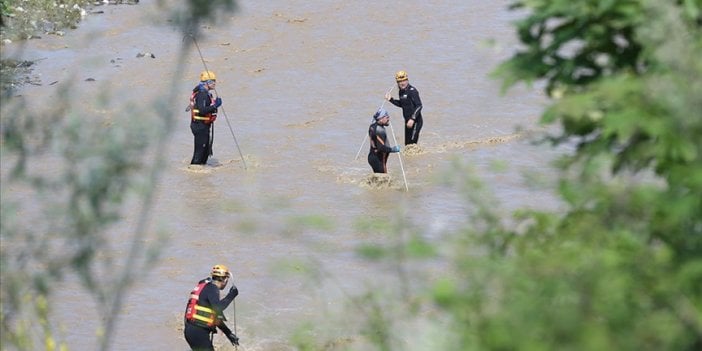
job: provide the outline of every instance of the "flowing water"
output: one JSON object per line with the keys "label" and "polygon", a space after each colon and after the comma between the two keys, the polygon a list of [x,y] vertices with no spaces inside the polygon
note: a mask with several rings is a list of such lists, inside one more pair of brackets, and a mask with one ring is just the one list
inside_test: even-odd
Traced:
{"label": "flowing water", "polygon": [[[370,220],[395,216],[422,227],[424,237],[438,244],[445,233],[463,226],[470,207],[454,189],[435,182],[456,159],[472,166],[507,210],[523,207],[550,208],[556,205],[550,191],[528,187],[523,178],[525,172],[549,179],[554,173],[547,168],[558,152],[529,143],[530,132],[540,131],[536,123],[546,101],[538,91],[517,87],[500,97],[499,83],[487,75],[517,48],[511,23],[518,15],[507,10],[508,1],[451,0],[447,1],[241,1],[241,10],[224,24],[203,26],[205,37],[198,42],[208,68],[216,72],[224,109],[216,123],[214,155],[207,167],[191,167],[192,137],[184,107],[203,65],[195,47],[188,54],[186,71],[174,72],[182,37],[154,1],[144,0],[137,6],[103,6],[104,14],[89,15],[77,30],[28,42],[26,46],[7,45],[2,55],[21,55],[26,59],[40,59],[33,71],[42,85],[26,85],[19,93],[48,105],[55,102],[60,84],[74,78],[76,95],[89,102],[100,88],[108,87],[115,93],[111,106],[176,103],[179,123],[164,153],[167,159],[152,217],[153,227],[168,234],[159,263],[131,290],[114,334],[114,350],[186,350],[181,319],[188,292],[215,262],[232,267],[240,295],[236,301],[236,323],[243,350],[290,350],[289,337],[306,319],[318,323],[317,336],[342,335],[349,330],[341,317],[330,314],[346,307],[349,294],[359,293],[379,276],[378,267],[355,256],[354,248],[363,243],[390,240],[379,233],[354,226],[359,219]],[[364,138],[372,114],[382,103],[384,93],[394,85],[394,71],[406,69],[424,104],[424,125],[418,148],[406,149],[402,158],[408,189],[407,193],[399,159],[393,154],[388,162],[390,177],[373,177],[366,161],[368,145]],[[55,315],[65,327],[63,334],[72,350],[95,349],[92,316],[75,319],[77,311],[91,310],[93,302],[63,283]],[[294,218],[319,215],[334,225],[302,230]],[[397,141],[402,143],[401,110],[386,103]],[[295,273],[311,262],[325,278],[315,283]],[[181,93],[177,101],[155,101],[171,87],[173,80]],[[117,109],[93,110],[96,118],[120,119]],[[248,169],[244,167],[225,119],[231,122]],[[115,258],[125,254],[126,246],[116,245]],[[234,349],[218,337],[219,349]],[[144,116],[145,127],[157,116]],[[156,58],[136,56],[152,52]]]}

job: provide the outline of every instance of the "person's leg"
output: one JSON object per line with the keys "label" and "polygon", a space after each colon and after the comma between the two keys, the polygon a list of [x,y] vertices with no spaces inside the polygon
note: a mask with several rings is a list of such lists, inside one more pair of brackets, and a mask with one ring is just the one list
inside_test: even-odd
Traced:
{"label": "person's leg", "polygon": [[385,168],[381,160],[378,156],[377,153],[371,151],[368,156],[368,162],[371,167],[372,167],[374,173],[385,173]]}
{"label": "person's leg", "polygon": [[389,154],[387,153],[382,153],[380,155],[381,161],[383,168],[383,172],[381,173],[387,173],[387,163]]}
{"label": "person's leg", "polygon": [[414,144],[418,143],[419,135],[423,125],[423,120],[419,119],[417,120],[416,120],[414,125],[412,129],[409,130],[413,131],[411,133],[410,144]]}
{"label": "person's leg", "polygon": [[193,351],[213,351],[214,349],[212,342],[211,336],[210,332],[203,328],[191,325],[186,322],[184,331],[184,335],[187,342]]}
{"label": "person's leg", "polygon": [[407,121],[405,119],[404,129],[405,133],[404,137],[404,141],[405,145],[413,144],[412,143],[412,136],[413,128],[407,128],[407,124],[406,126]]}
{"label": "person's leg", "polygon": [[209,128],[203,123],[191,123],[191,130],[194,136],[194,150],[192,159],[190,164],[206,164],[207,158],[209,155]]}

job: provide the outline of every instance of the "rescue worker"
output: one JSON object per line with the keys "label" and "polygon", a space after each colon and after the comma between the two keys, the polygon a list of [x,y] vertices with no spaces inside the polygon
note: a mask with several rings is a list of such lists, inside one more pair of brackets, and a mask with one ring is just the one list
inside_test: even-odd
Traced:
{"label": "rescue worker", "polygon": [[225,324],[226,319],[222,313],[238,294],[238,290],[233,283],[227,295],[220,301],[220,291],[226,287],[231,277],[229,269],[223,265],[215,265],[211,271],[210,277],[199,281],[197,286],[191,292],[186,307],[184,321],[184,337],[193,351],[208,350],[213,350],[212,337],[217,332],[216,328],[220,329],[233,345],[239,345],[239,339]]}
{"label": "rescue worker", "polygon": [[398,85],[399,95],[399,99],[394,99],[389,92],[386,94],[385,98],[394,105],[402,108],[405,125],[405,145],[414,144],[418,142],[420,132],[423,125],[423,120],[421,112],[422,108],[422,103],[417,89],[409,84],[407,72],[401,70],[395,74],[395,78]]}
{"label": "rescue worker", "polygon": [[370,150],[368,156],[368,163],[372,168],[374,173],[387,173],[387,162],[389,153],[395,153],[400,151],[400,147],[396,145],[392,147],[388,146],[387,137],[385,126],[389,125],[390,117],[388,113],[385,109],[381,108],[373,115],[374,121],[369,127],[368,133],[370,142]]}
{"label": "rescue worker", "polygon": [[215,89],[216,81],[216,76],[214,72],[207,70],[200,73],[200,82],[193,90],[190,99],[191,122],[190,127],[194,137],[194,150],[191,164],[206,164],[209,156],[212,155],[212,146],[211,130],[212,123],[217,119],[217,108],[222,105],[222,99],[218,97],[214,98],[210,91]]}

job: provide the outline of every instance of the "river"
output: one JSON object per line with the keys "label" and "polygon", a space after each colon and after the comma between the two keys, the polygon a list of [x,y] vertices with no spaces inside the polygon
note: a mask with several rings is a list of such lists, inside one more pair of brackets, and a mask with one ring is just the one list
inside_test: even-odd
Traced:
{"label": "river", "polygon": [[[487,75],[517,49],[512,22],[518,15],[507,10],[508,1],[451,0],[443,1],[240,1],[241,10],[222,23],[203,26],[204,37],[197,42],[208,68],[216,72],[224,109],[216,123],[214,153],[209,166],[198,170],[189,166],[193,142],[184,106],[204,64],[193,47],[184,72],[174,72],[182,36],[154,0],[142,0],[138,6],[102,6],[105,13],[89,15],[76,31],[6,46],[3,55],[38,60],[32,73],[42,84],[21,87],[20,95],[43,104],[57,103],[59,86],[74,78],[76,95],[83,102],[92,100],[103,87],[112,90],[112,106],[176,103],[179,123],[164,152],[168,165],[163,171],[150,227],[167,234],[159,260],[130,291],[114,334],[113,350],[187,350],[182,334],[182,314],[189,291],[217,262],[230,266],[241,294],[236,300],[236,323],[243,350],[292,350],[290,336],[307,320],[316,325],[314,335],[322,339],[352,331],[341,311],[349,307],[348,295],[381,285],[398,283],[389,268],[360,259],[354,251],[359,244],[391,242],[397,238],[358,225],[359,221],[399,218],[431,242],[440,243],[447,233],[465,226],[471,207],[454,187],[441,184],[442,174],[456,162],[471,166],[492,192],[505,213],[519,207],[552,208],[557,205],[550,190],[528,185],[523,174],[550,179],[554,174],[549,165],[559,152],[530,143],[530,134],[541,130],[537,123],[547,99],[537,90],[519,86],[500,96],[500,83]],[[372,114],[383,102],[383,94],[394,85],[394,72],[405,69],[423,101],[424,126],[417,151],[391,156],[388,165],[392,183],[388,187],[372,183],[366,157],[369,147],[364,138]],[[89,310],[94,302],[73,289],[71,277],[57,288],[55,317],[65,329],[61,332],[71,350],[94,350],[95,332],[89,316],[75,319],[77,311]],[[402,143],[401,110],[386,103],[397,140]],[[323,218],[321,226],[309,229],[299,228],[297,218]],[[174,82],[182,93],[176,101],[158,101]],[[120,119],[119,109],[92,110],[97,118]],[[246,163],[245,169],[225,119],[230,121]],[[125,255],[126,244],[115,244],[113,256]],[[220,350],[231,350],[221,335],[215,338]],[[312,266],[319,279],[296,273],[307,272],[306,265]],[[136,213],[129,214],[124,221],[134,223]],[[144,116],[145,127],[156,116]],[[139,53],[153,53],[155,57],[137,57]],[[180,2],[169,0],[165,4],[178,7]],[[231,322],[235,312],[227,310]]]}

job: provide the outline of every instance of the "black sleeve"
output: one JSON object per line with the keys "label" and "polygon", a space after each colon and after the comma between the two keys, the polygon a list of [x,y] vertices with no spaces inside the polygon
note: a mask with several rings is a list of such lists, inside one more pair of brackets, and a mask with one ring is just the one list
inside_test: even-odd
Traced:
{"label": "black sleeve", "polygon": [[224,299],[220,300],[219,295],[219,289],[213,284],[208,284],[201,293],[201,300],[203,295],[210,306],[216,313],[218,315],[223,314],[223,312],[233,300],[236,295],[231,293],[227,295]]}
{"label": "black sleeve", "polygon": [[238,296],[238,289],[232,289],[234,290],[230,290],[228,294],[221,300],[220,299],[220,304],[222,311],[227,308],[232,301],[233,301],[236,296]]}
{"label": "black sleeve", "polygon": [[232,334],[232,332],[230,328],[222,321],[217,326],[225,335]]}
{"label": "black sleeve", "polygon": [[205,90],[201,90],[196,94],[195,101],[195,109],[199,110],[200,115],[203,116],[217,111],[217,108],[211,104],[211,99],[209,93]]}
{"label": "black sleeve", "polygon": [[391,97],[391,100],[390,98],[389,102],[398,107],[401,107],[400,102],[400,100],[396,99],[395,99]]}
{"label": "black sleeve", "polygon": [[410,100],[411,100],[414,107],[414,110],[411,117],[412,119],[416,119],[417,114],[421,111],[422,107],[422,103],[417,90],[414,88],[415,89],[410,89],[408,93]]}

